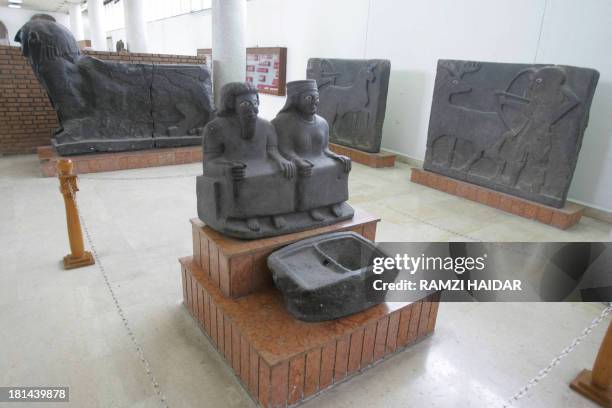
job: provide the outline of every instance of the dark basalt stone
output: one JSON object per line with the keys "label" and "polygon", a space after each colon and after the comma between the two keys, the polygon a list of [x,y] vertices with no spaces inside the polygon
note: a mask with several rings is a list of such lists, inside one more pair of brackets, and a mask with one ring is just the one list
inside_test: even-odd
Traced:
{"label": "dark basalt stone", "polygon": [[424,169],[559,208],[564,206],[587,124],[589,111],[599,76],[598,72],[593,69],[554,65],[513,64],[447,60],[439,60],[438,65],[431,111]]}
{"label": "dark basalt stone", "polygon": [[8,31],[6,27],[2,21],[0,21],[0,45],[4,45],[9,46],[10,44],[8,36]]}
{"label": "dark basalt stone", "polygon": [[49,21],[56,22],[56,19],[50,15],[43,13],[39,13],[32,15],[33,16],[29,19],[32,20],[40,19]]}
{"label": "dark basalt stone", "polygon": [[203,65],[154,65],[151,90],[152,109],[151,113],[153,120],[154,136],[156,143],[156,147],[170,147],[196,145],[202,142],[203,127],[211,118],[213,109],[211,76],[207,68]]}
{"label": "dark basalt stone", "polygon": [[247,83],[229,83],[221,89],[221,105],[217,118],[205,125],[203,141],[203,175],[197,178],[198,216],[210,227],[224,234],[243,239],[252,239],[289,233],[331,224],[353,217],[354,210],[345,202],[348,198],[348,175],[351,166],[350,159],[335,154],[328,149],[327,123],[315,113],[318,99],[315,81],[296,81],[287,85],[288,97],[286,106],[271,123],[257,116],[259,103],[257,89]]}
{"label": "dark basalt stone", "polygon": [[371,59],[373,60],[312,58],[308,60],[307,78],[317,80],[320,96],[319,114],[330,124],[330,142],[355,148],[366,152],[377,153],[380,149],[391,65],[389,60]]}
{"label": "dark basalt stone", "polygon": [[95,152],[119,151],[192,145],[201,143],[202,128],[213,115],[212,86],[210,72],[205,66],[186,65],[130,64],[102,60],[82,55],[72,34],[60,24],[42,19],[35,19],[26,23],[16,35],[15,40],[21,43],[23,55],[27,58],[37,77],[46,90],[57,113],[61,126],[55,133],[52,143],[59,154],[68,155]]}
{"label": "dark basalt stone", "polygon": [[373,274],[373,263],[375,257],[387,257],[372,242],[353,232],[339,232],[319,236],[297,242],[272,253],[268,258],[267,263],[272,272],[275,285],[282,293],[287,310],[297,319],[313,322],[331,320],[359,312],[380,303],[384,302],[387,291],[369,291],[375,278],[391,283],[398,274],[398,270],[388,270],[382,275]]}

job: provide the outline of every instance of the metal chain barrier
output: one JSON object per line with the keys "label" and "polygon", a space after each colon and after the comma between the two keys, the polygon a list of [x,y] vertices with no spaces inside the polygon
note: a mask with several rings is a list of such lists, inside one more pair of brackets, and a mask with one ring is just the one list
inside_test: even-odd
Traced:
{"label": "metal chain barrier", "polygon": [[126,331],[136,350],[139,358],[162,406],[166,408],[169,408],[165,396],[162,392],[159,384],[151,368],[148,360],[145,355],[142,347],[139,343],[128,321],[111,284],[102,262],[99,256],[88,228],[79,207],[71,184],[68,184],[69,191],[76,205],[77,213],[87,240],[91,249],[92,254],[109,292]]}
{"label": "metal chain barrier", "polygon": [[539,384],[541,380],[548,376],[555,366],[559,364],[561,360],[571,353],[584,339],[590,335],[594,328],[598,326],[612,311],[612,305],[608,305],[601,313],[598,317],[597,317],[583,330],[581,334],[572,341],[570,345],[565,348],[544,368],[515,394],[502,406],[505,408],[511,407],[516,402],[523,397],[534,387]]}

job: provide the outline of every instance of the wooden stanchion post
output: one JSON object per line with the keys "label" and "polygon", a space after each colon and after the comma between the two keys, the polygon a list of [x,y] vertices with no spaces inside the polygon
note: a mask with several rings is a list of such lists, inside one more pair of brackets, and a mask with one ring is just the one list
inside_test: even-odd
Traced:
{"label": "wooden stanchion post", "polygon": [[572,389],[605,408],[612,408],[612,323],[611,321],[598,353],[592,370],[584,370],[569,384]]}
{"label": "wooden stanchion post", "polygon": [[94,259],[91,253],[84,250],[84,245],[82,231],[75,199],[76,191],[78,191],[76,176],[73,172],[73,164],[71,160],[67,159],[63,159],[58,162],[57,167],[60,184],[60,191],[64,198],[66,212],[67,226],[71,253],[63,258],[64,268],[71,269],[91,265],[95,263]]}

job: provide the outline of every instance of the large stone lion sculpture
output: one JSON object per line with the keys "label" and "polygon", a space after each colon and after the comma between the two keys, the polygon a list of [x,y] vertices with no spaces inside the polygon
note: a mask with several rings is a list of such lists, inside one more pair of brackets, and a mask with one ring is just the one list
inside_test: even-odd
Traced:
{"label": "large stone lion sculpture", "polygon": [[22,27],[14,39],[21,44],[22,53],[28,60],[36,76],[46,90],[57,113],[61,126],[55,131],[52,142],[58,153],[66,155],[93,152],[133,150],[160,147],[195,145],[201,143],[202,128],[212,118],[214,111],[210,70],[202,65],[134,64],[100,60],[83,54],[69,30],[55,22],[39,18],[31,20]]}

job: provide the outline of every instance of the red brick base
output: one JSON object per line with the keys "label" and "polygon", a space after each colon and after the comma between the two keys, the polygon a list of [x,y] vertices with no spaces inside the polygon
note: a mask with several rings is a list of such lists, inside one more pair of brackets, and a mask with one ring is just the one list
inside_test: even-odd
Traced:
{"label": "red brick base", "polygon": [[435,173],[419,169],[413,168],[411,174],[411,181],[496,208],[523,217],[531,219],[565,230],[578,223],[582,216],[584,208],[574,204],[567,204],[564,208],[560,209],[527,200],[480,186],[454,179]]}
{"label": "red brick base", "polygon": [[201,328],[238,378],[249,395],[263,407],[285,407],[295,405],[307,398],[325,390],[370,367],[390,355],[400,351],[431,334],[435,328],[439,297],[437,293],[413,303],[385,303],[348,317],[326,322],[309,323],[296,320],[285,310],[280,292],[273,287],[238,299],[228,299],[205,273],[189,256],[181,260],[184,303]]}
{"label": "red brick base", "polygon": [[51,146],[38,147],[37,152],[40,162],[42,175],[46,177],[53,177],[57,175],[56,167],[57,163],[60,159],[71,159],[74,164],[74,170],[76,174],[81,174],[140,168],[189,163],[202,161],[202,147],[198,145],[188,147],[155,149],[124,152],[92,154],[69,156],[59,156]]}
{"label": "red brick base", "polygon": [[249,241],[241,240],[225,236],[207,226],[197,218],[191,219],[193,240],[193,262],[202,269],[205,273],[227,298],[235,298],[247,295],[260,290],[273,287],[272,274],[266,263],[267,257],[276,250],[295,242],[322,234],[344,231],[353,231],[370,240],[375,241],[377,224],[381,219],[361,210],[356,210],[353,218],[334,224],[313,229],[272,237]]}
{"label": "red brick base", "polygon": [[266,264],[267,256],[274,250],[302,239],[328,232],[350,230],[374,240],[378,218],[362,212],[356,212],[354,218],[334,225],[297,233],[249,241],[226,238],[193,220],[193,256],[180,259],[184,304],[215,347],[226,361],[252,399],[264,408],[293,406],[359,373],[385,358],[430,335],[435,327],[439,303],[439,292],[412,303],[402,302],[385,303],[346,317],[324,322],[310,323],[295,319],[285,309],[281,293],[273,286],[272,275]]}
{"label": "red brick base", "polygon": [[331,150],[336,153],[347,156],[353,161],[357,163],[376,168],[385,167],[394,167],[396,158],[396,155],[389,153],[385,153],[381,152],[377,153],[372,153],[364,152],[353,148],[331,143],[329,145]]}

